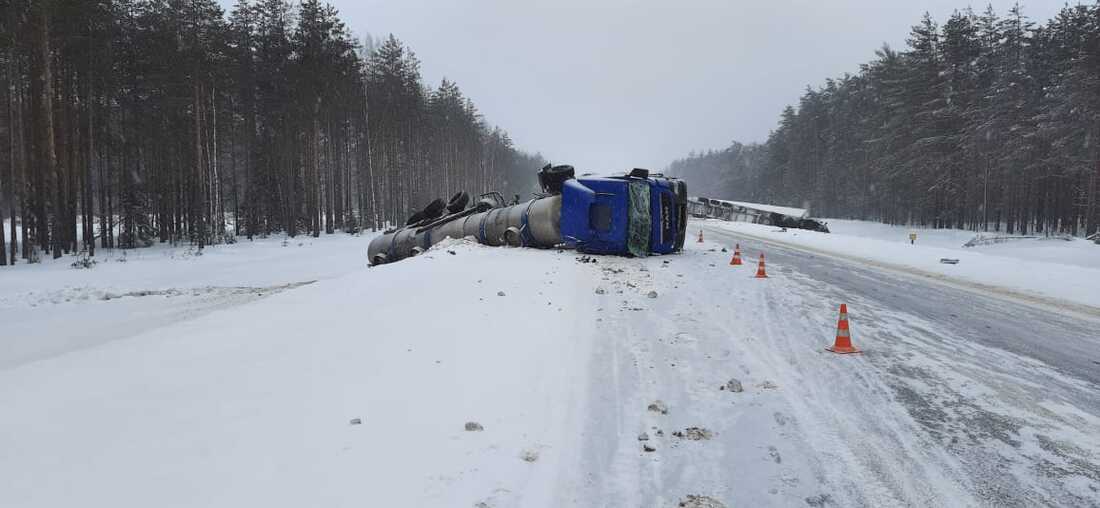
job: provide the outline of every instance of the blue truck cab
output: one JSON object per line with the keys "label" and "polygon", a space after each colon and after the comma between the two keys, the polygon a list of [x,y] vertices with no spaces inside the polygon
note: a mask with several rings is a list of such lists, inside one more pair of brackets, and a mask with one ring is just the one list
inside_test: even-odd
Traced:
{"label": "blue truck cab", "polygon": [[636,169],[627,175],[619,177],[583,177],[566,181],[561,188],[562,206],[560,225],[562,240],[568,246],[584,253],[644,256],[651,253],[664,254],[675,252],[683,248],[686,232],[687,196],[684,181],[658,176],[650,177],[647,171]]}

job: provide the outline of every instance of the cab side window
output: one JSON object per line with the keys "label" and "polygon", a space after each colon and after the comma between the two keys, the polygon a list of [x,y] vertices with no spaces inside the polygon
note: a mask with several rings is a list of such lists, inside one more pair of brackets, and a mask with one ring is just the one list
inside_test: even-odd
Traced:
{"label": "cab side window", "polygon": [[596,203],[590,206],[589,213],[589,227],[595,231],[604,232],[610,231],[611,227],[611,209],[609,205]]}

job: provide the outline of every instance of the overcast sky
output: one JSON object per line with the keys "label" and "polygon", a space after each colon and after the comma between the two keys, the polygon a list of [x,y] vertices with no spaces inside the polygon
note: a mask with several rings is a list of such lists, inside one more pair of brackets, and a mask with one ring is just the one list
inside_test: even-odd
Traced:
{"label": "overcast sky", "polygon": [[[615,171],[636,166],[659,169],[693,149],[722,148],[732,141],[764,141],[785,105],[795,103],[807,85],[820,85],[826,78],[856,71],[884,42],[901,49],[910,29],[927,10],[941,23],[953,10],[967,7],[965,0],[589,0],[524,1],[520,0],[329,0],[358,34],[370,33],[378,39],[391,32],[413,49],[421,60],[423,78],[434,87],[444,76],[456,82],[492,124],[505,128],[521,148],[539,152],[556,163],[571,163],[583,171]],[[1046,21],[1064,4],[1064,0],[1030,0],[1019,2],[1031,19]],[[1004,14],[1016,0],[992,0],[996,12]],[[972,4],[980,12],[988,2]]]}

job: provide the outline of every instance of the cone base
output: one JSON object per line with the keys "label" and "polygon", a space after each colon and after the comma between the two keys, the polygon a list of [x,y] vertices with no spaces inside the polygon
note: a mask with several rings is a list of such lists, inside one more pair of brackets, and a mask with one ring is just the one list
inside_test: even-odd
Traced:
{"label": "cone base", "polygon": [[825,349],[828,351],[839,354],[847,354],[862,353],[861,350],[854,347],[839,347],[835,346],[827,346]]}
{"label": "cone base", "polygon": [[734,260],[736,261],[731,261],[730,265],[742,265],[743,263],[739,260]]}
{"label": "cone base", "polygon": [[769,277],[765,274],[758,274],[753,278],[767,278]]}

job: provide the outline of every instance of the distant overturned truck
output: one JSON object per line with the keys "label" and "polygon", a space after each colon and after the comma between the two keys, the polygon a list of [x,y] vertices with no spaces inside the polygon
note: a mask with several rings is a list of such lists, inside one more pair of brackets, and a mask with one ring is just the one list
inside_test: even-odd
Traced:
{"label": "distant overturned truck", "polygon": [[827,225],[823,222],[809,217],[806,209],[763,204],[723,200],[701,197],[688,197],[688,209],[691,216],[698,218],[710,218],[736,222],[745,222],[778,226],[788,228],[796,228],[829,233]]}
{"label": "distant overturned truck", "polygon": [[507,205],[497,192],[483,195],[469,208],[469,196],[458,192],[448,204],[439,198],[411,217],[404,227],[388,231],[373,240],[367,249],[370,265],[379,265],[415,256],[446,238],[471,238],[482,244],[496,246],[504,245],[547,248],[556,247],[572,248],[585,253],[641,256],[676,252],[682,249],[685,239],[688,202],[686,184],[682,181],[657,175],[651,176],[647,170],[637,168],[624,176],[575,178],[573,166],[547,166],[537,173],[543,193],[526,202]]}

